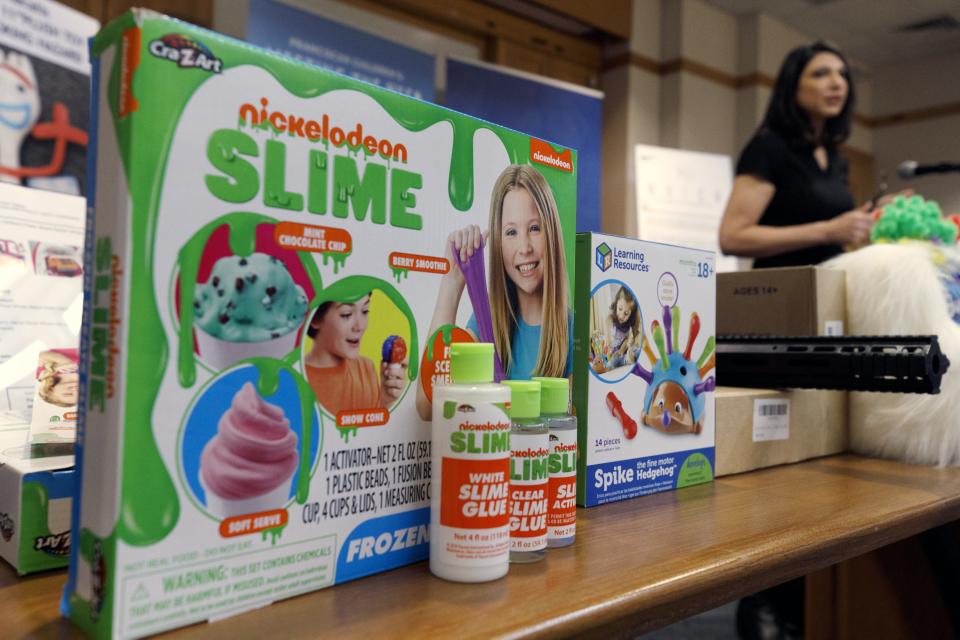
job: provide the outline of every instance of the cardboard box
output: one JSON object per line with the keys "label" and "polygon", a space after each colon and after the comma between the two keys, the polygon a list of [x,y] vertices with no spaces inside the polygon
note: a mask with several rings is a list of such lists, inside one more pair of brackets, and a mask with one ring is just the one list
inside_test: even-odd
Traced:
{"label": "cardboard box", "polygon": [[73,443],[57,443],[29,444],[29,427],[25,424],[11,426],[7,420],[0,418],[0,514],[0,556],[13,566],[20,575],[67,566],[71,544],[70,521],[75,479],[73,449]]}
{"label": "cardboard box", "polygon": [[[489,325],[471,322],[475,295],[484,300],[476,315],[499,309],[508,319],[518,277],[537,296],[552,286],[549,375],[563,375],[569,359],[569,305],[574,247],[577,154],[528,136],[304,64],[153,13],[135,10],[107,26],[93,41],[96,169],[84,333],[84,409],[78,429],[78,464],[82,482],[77,530],[85,533],[72,559],[65,599],[69,617],[93,636],[139,636],[235,613],[426,558],[429,545],[431,442],[429,394],[448,377],[448,344],[482,335]],[[447,276],[451,269],[450,236],[472,225],[491,230],[485,274],[478,254],[468,260],[466,286]],[[507,252],[521,239],[523,260]],[[492,321],[492,331],[502,339],[508,329]],[[496,277],[500,292],[482,290]],[[514,360],[507,373],[523,376]]]}
{"label": "cardboard box", "polygon": [[711,252],[600,234],[577,234],[577,273],[576,327],[573,398],[579,423],[578,505],[590,506],[712,480],[714,461],[713,345],[715,322],[715,255]]}
{"label": "cardboard box", "polygon": [[830,335],[845,335],[846,305],[845,275],[843,271],[818,267],[788,267],[719,273],[717,279],[717,335],[825,336]]}
{"label": "cardboard box", "polygon": [[784,391],[727,387],[716,387],[717,422],[716,429],[716,475],[721,476],[843,452],[848,449],[847,412],[847,391],[801,390]]}

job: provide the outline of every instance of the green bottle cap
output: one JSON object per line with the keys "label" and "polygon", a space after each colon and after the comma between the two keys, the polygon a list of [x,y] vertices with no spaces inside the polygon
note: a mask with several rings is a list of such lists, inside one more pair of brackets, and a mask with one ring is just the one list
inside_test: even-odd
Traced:
{"label": "green bottle cap", "polygon": [[565,414],[568,412],[569,398],[569,380],[566,378],[550,377],[535,377],[531,379],[541,383],[541,413],[545,415],[550,414],[554,415],[559,414]]}
{"label": "green bottle cap", "polygon": [[502,384],[509,386],[511,390],[511,401],[509,414],[512,419],[523,418],[535,418],[540,416],[541,385],[538,381],[504,380]]}
{"label": "green bottle cap", "polygon": [[494,357],[494,347],[492,343],[461,343],[455,342],[450,345],[451,381],[456,384],[489,383],[493,381]]}

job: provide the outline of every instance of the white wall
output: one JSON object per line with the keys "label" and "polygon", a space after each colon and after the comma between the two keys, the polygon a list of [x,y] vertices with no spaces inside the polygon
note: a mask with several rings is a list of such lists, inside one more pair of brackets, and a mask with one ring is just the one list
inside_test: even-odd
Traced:
{"label": "white wall", "polygon": [[628,201],[628,197],[632,183],[632,171],[627,171],[623,168],[632,162],[628,154],[628,132],[632,130],[629,123],[632,103],[630,96],[632,68],[628,65],[622,65],[601,75],[601,86],[605,93],[603,113],[601,149],[603,170],[601,174],[601,228],[609,232],[627,235],[629,231],[624,227],[625,220],[623,212],[632,206],[632,200]]}
{"label": "white wall", "polygon": [[758,25],[758,37],[756,55],[753,70],[775,78],[781,64],[788,52],[796,47],[809,43],[816,39],[814,35],[808,34],[782,22],[775,18],[765,14],[757,14],[756,18]]}
{"label": "white wall", "polygon": [[[735,154],[735,126],[737,107],[737,97],[735,89],[715,80],[704,78],[689,72],[679,71],[664,78],[661,108],[665,119],[661,139],[661,145],[691,150],[728,154]],[[699,0],[668,0],[665,4],[664,18],[663,59],[667,61],[678,58],[703,65],[734,78],[737,73],[737,22],[735,17]]]}
{"label": "white wall", "polygon": [[[960,173],[918,177],[908,182],[900,180],[895,173],[899,164],[906,160],[913,160],[922,164],[946,161],[956,163],[960,162],[960,113],[913,122],[876,127],[874,136],[877,172],[886,172],[892,190],[911,186],[924,197],[938,201],[945,212],[960,212]],[[874,115],[881,117],[918,109],[933,108],[960,102],[960,53],[874,68],[873,102]]]}
{"label": "white wall", "polygon": [[[749,76],[775,78],[786,54],[792,49],[811,40],[809,36],[764,13],[739,16],[737,23],[738,36],[737,71],[741,77]],[[765,113],[772,89],[764,84],[752,83],[737,89],[736,117],[734,135],[735,156],[739,155],[739,151],[754,134]]]}
{"label": "white wall", "polygon": [[904,160],[914,160],[922,164],[946,161],[956,163],[960,161],[960,114],[948,117],[927,120],[911,124],[882,127],[875,136],[876,165],[879,171],[886,172],[891,190],[895,191],[907,187],[912,187],[925,198],[937,201],[946,213],[960,213],[960,173],[924,176],[908,181],[903,181],[896,176],[896,169]]}
{"label": "white wall", "polygon": [[629,42],[629,50],[653,59],[659,59],[662,46],[661,11],[661,0],[633,0],[631,36]]}
{"label": "white wall", "polygon": [[[641,143],[660,144],[661,122],[661,82],[657,73],[629,64],[622,64],[601,75],[601,89],[605,92],[602,149],[602,229],[608,232],[626,235],[636,235],[635,196],[634,146]],[[633,4],[633,22],[631,38],[626,47],[615,47],[604,53],[607,59],[621,57],[625,54],[636,54],[654,61],[660,61],[661,39],[661,0],[635,0]]]}
{"label": "white wall", "polygon": [[880,66],[873,69],[875,92],[873,99],[873,106],[878,116],[916,108],[960,102],[960,83],[957,75],[960,71],[960,52],[896,64]]}
{"label": "white wall", "polygon": [[737,70],[737,22],[735,17],[706,3],[702,0],[680,0],[682,7],[682,57],[705,64],[727,73],[735,74]]}
{"label": "white wall", "polygon": [[680,78],[679,133],[677,143],[668,145],[683,149],[725,154],[735,156],[738,152],[736,137],[737,93],[735,89],[701,77],[690,74],[679,74]]}

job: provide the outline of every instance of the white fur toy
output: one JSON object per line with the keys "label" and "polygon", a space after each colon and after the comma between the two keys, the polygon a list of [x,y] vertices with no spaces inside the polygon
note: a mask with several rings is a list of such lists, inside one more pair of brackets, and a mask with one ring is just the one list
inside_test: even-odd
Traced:
{"label": "white fur toy", "polygon": [[935,395],[855,392],[850,394],[849,411],[850,445],[854,452],[922,464],[960,465],[960,326],[957,322],[960,287],[954,275],[960,273],[960,249],[955,245],[935,245],[926,241],[876,244],[838,257],[822,266],[844,269],[846,273],[848,335],[938,335],[941,350],[953,364],[942,379],[940,394]]}

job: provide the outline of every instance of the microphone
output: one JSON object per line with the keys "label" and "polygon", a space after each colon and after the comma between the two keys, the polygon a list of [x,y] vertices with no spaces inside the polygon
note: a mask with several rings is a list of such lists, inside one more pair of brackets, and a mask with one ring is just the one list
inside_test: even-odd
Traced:
{"label": "microphone", "polygon": [[902,179],[908,179],[924,175],[931,174],[955,172],[960,172],[960,164],[943,162],[938,164],[922,165],[915,161],[908,160],[900,164],[897,170],[898,176]]}

